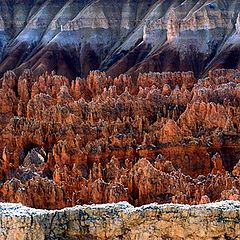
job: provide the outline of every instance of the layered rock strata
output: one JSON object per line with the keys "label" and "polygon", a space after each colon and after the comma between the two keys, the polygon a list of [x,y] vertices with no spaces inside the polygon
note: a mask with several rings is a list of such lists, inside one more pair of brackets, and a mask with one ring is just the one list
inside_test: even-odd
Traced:
{"label": "layered rock strata", "polygon": [[180,205],[163,205],[151,204],[136,208],[125,202],[114,204],[83,206],[77,206],[73,208],[68,208],[58,211],[37,210],[14,204],[0,204],[0,216],[1,226],[0,239],[5,240],[9,239],[14,240],[22,240],[26,239],[30,240],[37,239],[41,240],[46,239],[67,239],[71,240],[84,239],[109,240],[118,239],[129,239],[140,240],[151,239],[155,240],[160,239],[188,240],[193,239],[197,240],[200,239],[240,239],[240,225],[239,221],[240,213],[240,202],[228,201],[210,204],[196,206]]}
{"label": "layered rock strata", "polygon": [[154,71],[162,72],[171,71],[193,71],[196,76],[204,78],[209,70],[220,68],[239,68],[239,15],[240,3],[235,0],[217,0],[213,1],[205,0],[167,0],[163,1],[151,0],[99,0],[88,0],[84,1],[72,0],[51,0],[47,1],[29,0],[24,1],[10,0],[1,0],[0,5],[0,73],[1,77],[7,70],[14,70],[19,76],[25,68],[30,68],[36,76],[54,70],[58,73],[70,77],[86,77],[91,69],[105,71],[112,76],[117,76],[124,73],[137,77],[139,73]]}
{"label": "layered rock strata", "polygon": [[192,72],[158,73],[141,74],[136,80],[125,74],[114,79],[101,72],[91,72],[87,78],[71,80],[53,73],[34,78],[31,71],[27,70],[18,79],[13,72],[6,72],[0,83],[0,182],[0,201],[9,202],[20,202],[28,206],[39,208],[55,209],[82,204],[127,201],[136,206],[153,202],[164,203],[179,203],[194,204],[212,202],[219,200],[239,200],[240,182],[239,176],[240,144],[240,97],[239,78],[240,74],[238,70],[220,70],[210,71],[208,78],[196,80]]}

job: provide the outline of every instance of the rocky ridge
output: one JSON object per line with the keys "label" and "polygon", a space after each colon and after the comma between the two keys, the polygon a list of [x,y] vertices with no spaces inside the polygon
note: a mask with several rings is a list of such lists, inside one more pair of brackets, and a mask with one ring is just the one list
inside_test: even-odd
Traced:
{"label": "rocky ridge", "polygon": [[200,205],[196,206],[166,204],[164,205],[151,204],[136,208],[128,203],[124,202],[116,204],[111,204],[84,206],[79,206],[63,209],[59,211],[51,211],[31,209],[18,204],[0,204],[0,220],[1,226],[0,239],[5,240],[9,239],[14,240],[22,240],[26,239],[31,240],[35,239],[44,240],[55,240],[66,239],[70,240],[85,239],[100,240],[127,239],[144,240],[150,238],[154,240],[161,239],[187,240],[194,239],[196,240],[201,239],[207,240],[214,239],[240,239],[240,225],[239,221],[240,213],[240,202],[226,201],[213,204]]}

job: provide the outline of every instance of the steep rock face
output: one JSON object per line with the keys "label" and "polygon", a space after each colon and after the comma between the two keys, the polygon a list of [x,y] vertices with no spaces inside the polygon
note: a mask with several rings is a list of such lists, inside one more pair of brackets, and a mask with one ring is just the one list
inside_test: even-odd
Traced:
{"label": "steep rock face", "polygon": [[119,41],[123,41],[143,17],[154,2],[154,0],[144,1],[69,1],[65,0],[57,1],[53,0],[49,1],[37,1],[33,0],[25,1],[11,1],[7,0],[1,2],[0,16],[2,17],[1,32],[1,57],[0,72],[3,73],[7,70],[11,69],[15,69],[17,73],[21,72],[23,69],[31,67],[36,75],[40,74],[48,70],[55,70],[60,74],[64,74],[70,76],[76,76],[87,75],[90,69],[98,69],[103,60]]}
{"label": "steep rock face", "polygon": [[[219,0],[214,2],[204,1],[158,1],[151,10],[145,17],[145,24],[143,24],[143,40],[136,48],[136,46],[108,70],[109,74],[119,73],[123,69],[132,75],[137,76],[139,72],[158,71],[174,71],[178,70],[183,71],[193,71],[196,76],[206,76],[208,69],[225,68],[238,68],[238,61],[237,52],[239,47],[237,43],[239,36],[238,28],[239,24],[238,10],[240,6],[237,1],[229,1],[227,2]],[[133,62],[137,55],[140,59],[138,63]],[[147,53],[144,55],[146,45],[150,46]]]}
{"label": "steep rock face", "polygon": [[13,69],[19,76],[25,68],[31,68],[36,76],[45,72],[54,70],[58,73],[72,77],[80,76],[85,78],[91,70],[97,69],[106,71],[110,75],[114,77],[126,72],[135,77],[140,73],[152,71],[193,71],[197,77],[207,76],[208,70],[219,68],[239,68],[239,15],[240,3],[235,0],[226,1],[222,0],[210,1],[206,0],[200,1],[196,0],[190,1],[178,0],[160,1],[155,0],[121,1],[113,0],[89,1],[65,0],[57,1],[53,0],[44,1],[29,0],[25,1],[5,0],[0,2],[0,74]]}
{"label": "steep rock face", "polygon": [[144,240],[150,238],[154,240],[161,239],[172,239],[176,240],[191,239],[240,239],[240,226],[239,222],[240,210],[240,206],[239,202],[229,201],[211,204],[195,206],[181,205],[163,205],[151,204],[136,208],[125,202],[114,204],[83,206],[77,206],[73,208],[68,208],[58,211],[37,210],[14,204],[1,204],[0,209],[0,216],[1,226],[0,239],[5,240],[9,239],[14,240],[21,240],[26,239],[30,240],[37,239],[41,240],[46,239],[67,239],[71,240],[84,239],[96,239],[100,240],[127,239]]}
{"label": "steep rock face", "polygon": [[35,78],[32,72],[27,69],[18,79],[13,72],[7,72],[1,80],[0,99],[1,108],[0,149],[0,201],[11,202],[20,202],[26,205],[39,208],[57,209],[78,204],[127,201],[136,206],[152,202],[165,203],[181,203],[194,204],[231,199],[239,200],[240,193],[239,165],[240,153],[239,147],[240,139],[240,105],[239,70],[221,70],[209,71],[209,76],[203,79],[196,80],[192,72],[174,72],[141,74],[136,80],[124,74],[116,78],[109,77],[103,72],[92,71],[87,78],[79,78],[72,80],[62,76],[47,73]]}

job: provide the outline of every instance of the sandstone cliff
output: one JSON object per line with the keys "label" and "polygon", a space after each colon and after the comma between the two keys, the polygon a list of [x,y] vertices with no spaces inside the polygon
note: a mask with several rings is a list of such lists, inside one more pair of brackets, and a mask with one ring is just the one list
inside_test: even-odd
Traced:
{"label": "sandstone cliff", "polygon": [[11,204],[0,204],[0,220],[1,224],[0,239],[5,240],[9,239],[14,240],[32,240],[36,239],[41,240],[58,240],[62,239],[71,240],[83,239],[90,240],[106,240],[129,239],[140,240],[153,239],[191,240],[236,239],[240,239],[240,225],[239,221],[240,211],[240,202],[228,201],[210,204],[196,206],[180,205],[163,205],[151,204],[136,208],[125,202],[114,204],[83,206],[77,206],[73,208],[68,208],[58,211],[50,211],[30,209],[21,205]]}

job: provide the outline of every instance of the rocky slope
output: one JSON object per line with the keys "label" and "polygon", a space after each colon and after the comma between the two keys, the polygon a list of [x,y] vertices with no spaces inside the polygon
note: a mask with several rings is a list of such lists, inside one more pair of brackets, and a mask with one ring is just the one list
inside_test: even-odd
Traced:
{"label": "rocky slope", "polygon": [[107,77],[105,73],[91,72],[87,78],[71,80],[53,73],[34,78],[31,71],[27,70],[18,79],[13,72],[6,72],[0,82],[0,202],[20,202],[28,206],[39,208],[55,209],[87,203],[103,203],[127,201],[136,206],[153,202],[164,203],[180,203],[195,204],[213,202],[217,200],[240,200],[240,107],[240,72],[236,70],[212,70],[207,78],[196,80],[192,72],[160,73],[141,74],[136,80],[124,74],[116,78]]}
{"label": "rocky slope", "polygon": [[72,208],[68,208],[58,211],[35,210],[14,204],[0,204],[0,220],[1,226],[0,239],[5,240],[9,239],[14,240],[32,240],[36,239],[41,240],[59,240],[63,239],[74,240],[80,239],[93,240],[111,240],[124,239],[145,240],[150,239],[154,240],[161,239],[186,240],[191,240],[236,239],[240,239],[240,225],[239,221],[240,213],[240,202],[227,201],[213,204],[195,206],[181,205],[162,205],[152,204],[136,208],[125,202],[115,204],[84,206],[79,206]]}
{"label": "rocky slope", "polygon": [[239,49],[240,29],[239,16],[240,2],[236,0],[194,0],[190,1],[184,0],[170,0],[166,1],[148,0],[99,0],[86,0],[82,1],[74,0],[29,0],[25,1],[17,0],[2,0],[0,4],[0,74],[13,68],[18,75],[26,68],[31,68],[36,76],[54,69],[57,73],[73,77],[79,76],[86,77],[90,70],[98,69],[107,71],[110,76],[117,76],[126,72],[136,77],[139,72],[160,71],[193,71],[197,77],[206,76],[209,69],[224,68],[239,68]]}

